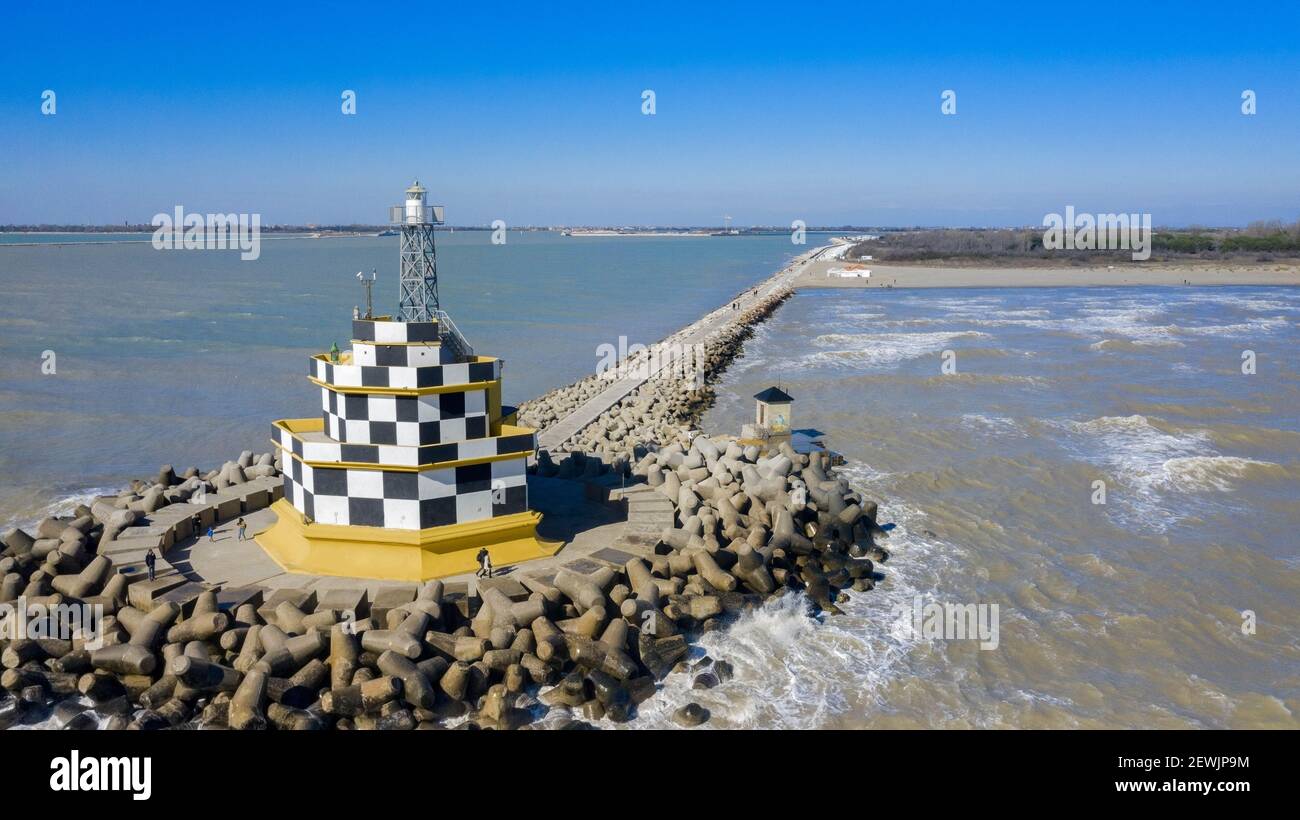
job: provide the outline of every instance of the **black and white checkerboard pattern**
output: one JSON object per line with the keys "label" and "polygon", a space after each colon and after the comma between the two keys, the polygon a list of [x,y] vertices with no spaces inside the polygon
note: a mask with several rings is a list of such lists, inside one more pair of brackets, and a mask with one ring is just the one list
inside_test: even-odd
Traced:
{"label": "black and white checkerboard pattern", "polygon": [[414,467],[455,461],[484,459],[500,456],[521,454],[525,457],[536,449],[535,433],[528,432],[413,447],[397,445],[358,444],[333,441],[318,433],[299,438],[281,428],[276,428],[275,440],[279,442],[284,452],[309,462],[336,462]]}
{"label": "black and white checkerboard pattern", "polygon": [[488,435],[487,391],[481,390],[412,396],[338,393],[321,387],[324,433],[338,442],[414,446],[437,444],[443,442],[482,438]]}
{"label": "black and white checkerboard pattern", "polygon": [[376,387],[408,389],[462,385],[492,381],[500,378],[501,364],[500,359],[484,362],[452,363],[417,367],[375,366],[360,364],[334,364],[322,358],[313,357],[310,361],[309,375],[326,385],[355,388]]}
{"label": "black and white checkerboard pattern", "polygon": [[322,524],[381,527],[393,529],[414,530],[476,521],[527,511],[526,461],[522,458],[417,472],[408,472],[371,469],[314,467],[292,457],[287,461],[284,478],[285,496],[298,510],[314,522]]}
{"label": "black and white checkerboard pattern", "polygon": [[[303,515],[320,524],[414,530],[473,522],[527,511],[526,459],[537,447],[533,431],[493,437],[485,383],[501,379],[501,360],[462,362],[450,360],[438,342],[438,322],[407,323],[382,320],[355,320],[352,364],[334,364],[325,357],[312,357],[310,375],[321,384],[322,430],[294,433],[278,426],[276,436],[284,457],[285,496]],[[409,395],[392,395],[367,389],[382,388],[414,391]],[[415,393],[419,388],[450,388],[449,392]]]}
{"label": "black and white checkerboard pattern", "polygon": [[357,341],[396,344],[419,343],[439,343],[439,323],[435,321],[427,322],[404,322],[388,320],[352,320],[352,338]]}
{"label": "black and white checkerboard pattern", "polygon": [[460,363],[455,354],[449,349],[436,344],[385,345],[361,342],[354,342],[352,347],[353,361],[356,365],[387,367],[421,367]]}

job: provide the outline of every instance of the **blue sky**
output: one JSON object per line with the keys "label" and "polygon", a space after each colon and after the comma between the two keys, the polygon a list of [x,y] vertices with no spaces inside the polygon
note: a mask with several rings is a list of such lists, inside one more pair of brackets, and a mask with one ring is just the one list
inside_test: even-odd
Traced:
{"label": "blue sky", "polygon": [[[1157,224],[1241,224],[1256,218],[1300,219],[1300,6],[1293,2],[1224,4],[1190,1],[1112,6],[1008,2],[995,11],[965,3],[647,4],[621,9],[610,4],[374,4],[368,9],[315,3],[295,9],[209,5],[157,7],[66,3],[7,7],[0,35],[0,222],[140,223],[179,204],[189,210],[261,213],[264,223],[381,222],[411,179],[418,176],[458,224],[721,224],[723,213],[747,224],[1038,225],[1046,212],[1149,211]],[[1258,114],[1241,115],[1242,90],[1256,91]],[[957,92],[957,115],[940,113],[941,93]],[[339,111],[345,88],[357,93],[356,116]],[[641,114],[642,90],[656,91],[656,115]],[[43,90],[57,93],[57,114],[41,115]]]}

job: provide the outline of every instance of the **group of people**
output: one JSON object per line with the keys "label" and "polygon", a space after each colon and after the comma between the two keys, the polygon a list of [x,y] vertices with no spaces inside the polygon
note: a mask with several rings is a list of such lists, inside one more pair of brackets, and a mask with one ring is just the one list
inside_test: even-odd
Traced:
{"label": "group of people", "polygon": [[[156,577],[156,567],[157,555],[151,546],[146,552],[144,559],[148,574],[148,580],[153,581]],[[246,521],[241,517],[236,522],[238,534],[236,540],[241,541],[247,540],[246,534],[247,526]],[[199,533],[203,532],[202,518],[198,513],[192,517],[192,528],[196,538],[200,537]],[[206,528],[206,536],[209,542],[215,541],[215,522]]]}
{"label": "group of people", "polygon": [[[736,299],[731,305],[731,309],[734,311],[738,311],[740,308],[740,299]],[[749,295],[753,297],[758,297],[758,289],[756,288],[751,291]]]}

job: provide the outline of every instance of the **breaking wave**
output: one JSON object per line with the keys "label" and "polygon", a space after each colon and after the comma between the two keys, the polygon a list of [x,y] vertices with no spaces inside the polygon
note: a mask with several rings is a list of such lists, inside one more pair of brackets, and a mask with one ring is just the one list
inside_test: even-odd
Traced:
{"label": "breaking wave", "polygon": [[1275,463],[1231,456],[1195,456],[1168,459],[1162,466],[1165,484],[1182,490],[1193,491],[1215,490],[1223,492],[1233,491],[1241,481],[1253,478],[1266,479],[1286,478],[1288,474],[1285,468]]}
{"label": "breaking wave", "polygon": [[1286,469],[1275,463],[1224,455],[1214,450],[1210,433],[1204,430],[1178,430],[1140,415],[1121,417],[1108,416],[1086,421],[1047,421],[1048,425],[1064,430],[1069,434],[1062,443],[1076,456],[1109,470],[1114,480],[1130,491],[1118,496],[1130,510],[1138,514],[1134,520],[1159,530],[1185,517],[1186,501],[1173,496],[1189,493],[1232,492],[1241,481],[1252,478],[1274,478],[1287,476]]}
{"label": "breaking wave", "polygon": [[[735,677],[708,690],[692,688],[695,672],[670,674],[654,697],[639,706],[634,720],[623,725],[634,728],[676,728],[671,715],[692,700],[710,711],[711,718],[702,728],[799,729],[859,725],[865,713],[885,707],[881,691],[898,676],[909,674],[907,660],[920,642],[941,651],[934,643],[892,628],[895,607],[910,608],[916,595],[933,601],[931,574],[957,570],[959,555],[922,528],[923,515],[914,508],[887,502],[880,508],[879,521],[896,524],[888,536],[879,539],[892,555],[877,571],[884,576],[872,592],[852,593],[842,615],[812,616],[808,599],[801,593],[783,596],[739,617],[723,629],[701,635],[694,643],[688,662],[707,656],[733,664]],[[840,468],[840,475],[869,497],[876,497],[872,487],[885,475],[854,461]],[[542,723],[550,723],[570,713],[563,707],[551,709]],[[621,726],[602,719],[602,729]]]}
{"label": "breaking wave", "polygon": [[812,341],[815,345],[825,349],[804,356],[801,361],[808,366],[829,365],[846,365],[876,367],[886,367],[941,351],[954,341],[961,339],[989,338],[989,334],[975,331],[955,331],[930,333],[826,334],[817,337]]}

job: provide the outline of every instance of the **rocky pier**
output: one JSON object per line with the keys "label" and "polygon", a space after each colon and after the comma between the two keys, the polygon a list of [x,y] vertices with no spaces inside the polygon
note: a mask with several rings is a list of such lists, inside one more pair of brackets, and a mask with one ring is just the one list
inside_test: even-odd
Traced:
{"label": "rocky pier", "polygon": [[[695,429],[713,399],[712,384],[741,352],[746,337],[791,294],[786,279],[798,273],[799,260],[747,295],[743,308],[728,305],[678,335],[705,344],[703,380],[649,372],[616,398],[607,394],[610,383],[597,375],[549,393],[520,408],[520,423],[552,430],[582,408],[586,422],[539,451],[533,471],[542,476],[628,485],[629,539],[643,543],[643,554],[582,571],[574,564],[505,584],[431,582],[364,601],[336,595],[215,586],[190,580],[164,558],[170,545],[214,524],[265,506],[276,497],[281,466],[272,455],[247,453],[209,473],[162,468],[157,475],[63,517],[42,520],[33,535],[15,527],[4,533],[0,564],[0,604],[11,628],[21,619],[25,634],[0,632],[0,727],[48,720],[63,728],[217,728],[291,730],[356,729],[520,728],[559,708],[560,726],[582,728],[601,720],[626,722],[669,674],[690,674],[697,689],[726,683],[733,671],[725,659],[687,660],[693,638],[778,596],[803,595],[810,609],[835,614],[850,595],[872,590],[888,552],[877,544],[876,505],[836,476],[829,452],[799,453],[784,442],[774,447]],[[69,634],[57,623],[84,606],[102,614],[102,621]],[[698,726],[711,716],[692,702],[673,715],[682,726]],[[151,582],[142,559],[150,548],[159,556]]]}

